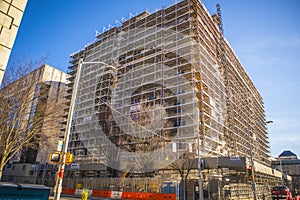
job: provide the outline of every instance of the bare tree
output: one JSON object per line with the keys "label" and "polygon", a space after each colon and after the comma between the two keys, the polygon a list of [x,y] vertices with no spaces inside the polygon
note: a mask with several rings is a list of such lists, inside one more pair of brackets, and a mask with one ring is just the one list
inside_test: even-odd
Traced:
{"label": "bare tree", "polygon": [[181,179],[182,191],[182,199],[184,199],[185,200],[187,196],[187,181],[190,171],[195,167],[195,163],[194,154],[190,153],[184,153],[181,158],[170,165],[173,170],[177,171],[180,175]]}
{"label": "bare tree", "polygon": [[37,68],[45,64],[46,57],[42,57],[40,60],[34,61],[30,59],[28,59],[25,55],[22,57],[12,57],[6,69],[1,86],[1,89],[20,79],[36,69]]}
{"label": "bare tree", "polygon": [[23,60],[23,65],[19,63],[9,67],[5,75],[0,92],[0,164],[0,179],[1,179],[4,165],[24,148],[37,148],[39,142],[46,139],[46,137],[51,137],[58,130],[59,122],[63,113],[62,103],[58,94],[54,94],[52,90],[49,89],[51,84],[49,80],[37,70],[31,71],[42,63]]}

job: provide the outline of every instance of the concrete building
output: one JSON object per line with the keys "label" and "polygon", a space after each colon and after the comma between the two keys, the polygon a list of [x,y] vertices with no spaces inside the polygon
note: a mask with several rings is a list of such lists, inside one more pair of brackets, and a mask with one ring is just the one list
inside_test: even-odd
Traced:
{"label": "concrete building", "polygon": [[[58,141],[63,139],[64,134],[61,130],[65,125],[60,123],[64,118],[65,110],[64,112],[63,105],[65,102],[66,82],[67,74],[46,64],[6,86],[0,91],[1,97],[9,95],[9,98],[16,100],[21,104],[21,100],[18,98],[27,98],[30,102],[22,104],[22,105],[27,107],[24,116],[17,119],[22,119],[22,123],[18,123],[18,129],[25,123],[33,123],[25,126],[36,128],[39,134],[35,136],[39,138],[39,143],[33,138],[29,146],[25,146],[11,159],[10,163],[5,166],[2,181],[25,182],[36,183],[36,179],[39,178],[44,179],[44,175],[50,175],[46,173],[39,174],[47,170],[52,170],[53,181],[55,176],[54,166],[50,165],[49,158],[50,152],[56,152]],[[21,94],[24,93],[26,97],[19,96],[15,98],[15,95]],[[42,120],[35,121],[42,115]],[[39,123],[40,125],[36,127],[35,123]]]}
{"label": "concrete building", "polygon": [[1,57],[0,64],[0,86],[2,81],[2,80],[10,55],[16,37],[21,21],[27,2],[27,0],[1,0],[0,3],[0,59]]}
{"label": "concrete building", "polygon": [[[100,177],[144,177],[144,187],[137,184],[133,186],[133,179],[118,181],[109,184],[113,190],[136,190],[161,192],[162,181],[181,182],[180,176],[169,167],[177,160],[182,160],[187,151],[196,162],[189,176],[189,188],[195,193],[189,192],[190,199],[199,191],[197,183],[199,168],[197,162],[199,158],[214,158],[218,164],[222,156],[233,162],[243,162],[240,169],[216,164],[214,168],[202,170],[203,185],[206,197],[225,199],[230,195],[235,198],[252,198],[251,184],[247,181],[246,166],[251,165],[250,157],[253,158],[258,195],[269,194],[271,185],[276,185],[280,179],[280,172],[271,170],[270,148],[266,126],[263,99],[239,61],[230,45],[223,36],[222,31],[221,13],[211,16],[201,2],[196,0],[185,0],[152,13],[146,11],[116,24],[97,36],[95,41],[78,52],[71,55],[70,79],[73,83],[79,64],[81,73],[75,107],[69,150],[74,153],[74,168],[70,167],[70,174],[64,185],[79,182],[77,178],[91,174],[99,179],[98,183],[86,180],[84,184],[91,188],[107,188]],[[145,178],[147,173],[152,175],[151,179]],[[145,182],[153,186],[145,188]],[[81,57],[84,63],[78,63]],[[89,169],[88,165],[97,167],[93,167]],[[72,86],[69,91],[71,96]]]}
{"label": "concrete building", "polygon": [[297,155],[292,152],[288,150],[284,150],[276,159],[272,161],[272,167],[282,172],[282,184],[289,186],[289,187],[295,191],[298,191],[298,194],[300,194],[300,159],[297,158]]}

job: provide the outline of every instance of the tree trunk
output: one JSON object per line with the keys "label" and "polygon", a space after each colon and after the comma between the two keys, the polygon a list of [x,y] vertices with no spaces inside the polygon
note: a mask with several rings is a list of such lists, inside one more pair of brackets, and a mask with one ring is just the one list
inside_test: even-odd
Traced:
{"label": "tree trunk", "polygon": [[180,199],[185,200],[186,200],[186,180],[183,175],[182,177],[181,175],[181,183],[180,181],[181,188],[181,192]]}
{"label": "tree trunk", "polygon": [[4,148],[0,163],[0,182],[2,180],[3,170],[4,167],[6,163],[5,164],[5,160],[7,156],[7,150],[5,149]]}
{"label": "tree trunk", "polygon": [[0,182],[2,180],[3,168],[4,168],[3,161],[4,161],[2,156],[0,164]]}
{"label": "tree trunk", "polygon": [[0,182],[2,179],[3,168],[1,166],[0,171]]}

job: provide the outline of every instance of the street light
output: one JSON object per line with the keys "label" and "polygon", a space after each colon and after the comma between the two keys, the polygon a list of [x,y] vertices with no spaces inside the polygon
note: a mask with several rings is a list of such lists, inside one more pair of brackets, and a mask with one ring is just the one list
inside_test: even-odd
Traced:
{"label": "street light", "polygon": [[284,177],[283,172],[282,161],[280,157],[279,160],[280,164],[281,176],[281,184],[284,185]]}
{"label": "street light", "polygon": [[[199,200],[202,200],[203,198],[203,188],[202,173],[201,164],[200,147],[200,136],[198,132],[197,137],[197,144],[198,160],[198,177],[199,175],[198,184],[199,184],[198,188],[199,196]],[[197,129],[197,133],[199,130],[199,118],[200,120],[199,112],[200,112],[198,108],[196,109]]]}
{"label": "street light", "polygon": [[111,69],[116,70],[116,68],[103,62],[98,61],[90,62],[84,62],[82,58],[80,58],[78,64],[77,72],[76,72],[71,99],[70,103],[70,107],[68,115],[67,124],[67,128],[64,136],[63,149],[62,154],[62,158],[59,164],[58,170],[55,187],[54,190],[54,200],[59,200],[62,189],[62,184],[64,172],[66,161],[66,156],[68,147],[70,132],[71,128],[71,124],[73,117],[75,105],[75,102],[79,85],[79,81],[81,74],[83,64],[102,64]]}
{"label": "street light", "polygon": [[[254,171],[255,171],[254,165],[253,154],[252,149],[252,145],[250,135],[250,127],[248,127],[247,131],[248,137],[250,148],[250,163],[252,167],[251,166],[253,180],[252,181],[252,186],[254,198],[254,200],[257,200],[256,182],[255,177]],[[274,122],[272,121],[266,121],[265,124],[271,124]],[[257,123],[256,125],[258,125]]]}
{"label": "street light", "polygon": [[189,117],[194,121],[192,122],[196,123],[197,137],[197,146],[198,162],[198,180],[198,184],[199,200],[203,200],[203,185],[201,164],[200,146],[200,136],[198,132],[199,130],[199,121],[200,113],[199,108],[196,108],[196,120],[192,117],[190,115],[186,115]]}

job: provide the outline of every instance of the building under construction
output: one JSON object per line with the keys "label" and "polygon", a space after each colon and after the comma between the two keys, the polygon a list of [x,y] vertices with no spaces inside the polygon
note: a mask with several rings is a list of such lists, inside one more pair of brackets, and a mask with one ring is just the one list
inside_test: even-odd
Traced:
{"label": "building under construction", "polygon": [[[198,177],[202,179],[205,199],[225,199],[230,196],[235,199],[247,199],[253,196],[247,174],[247,166],[251,165],[250,156],[254,161],[257,195],[269,195],[270,187],[280,180],[280,173],[271,169],[269,141],[265,121],[264,104],[261,96],[223,35],[220,6],[216,15],[211,16],[199,0],[185,0],[152,13],[145,11],[127,20],[123,19],[96,36],[96,41],[86,46],[78,52],[71,55],[70,77],[70,97],[80,58],[83,59],[72,127],[69,149],[74,155],[74,162],[70,167],[64,182],[65,187],[74,187],[78,183],[83,183],[85,187],[92,189],[123,191],[163,192],[163,183],[167,181],[181,184],[180,176],[174,164],[187,158],[196,162],[187,167],[185,163],[184,172],[190,171],[185,182],[189,194],[184,198],[191,198],[198,193]],[[198,157],[208,161],[215,159],[217,164],[204,164],[201,169]],[[236,161],[243,162],[235,167],[229,163]],[[228,158],[228,162],[221,163],[218,158]]]}

